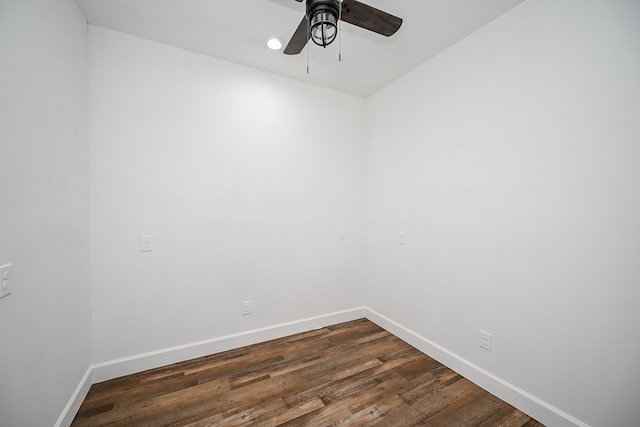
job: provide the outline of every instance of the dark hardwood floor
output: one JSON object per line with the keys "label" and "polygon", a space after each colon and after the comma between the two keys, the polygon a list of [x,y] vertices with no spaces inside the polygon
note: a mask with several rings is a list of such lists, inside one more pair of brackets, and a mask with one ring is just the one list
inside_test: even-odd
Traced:
{"label": "dark hardwood floor", "polygon": [[325,426],[462,426],[545,427],[540,423],[509,405],[367,320],[361,319],[135,374],[93,385],[73,422],[72,427],[93,426]]}

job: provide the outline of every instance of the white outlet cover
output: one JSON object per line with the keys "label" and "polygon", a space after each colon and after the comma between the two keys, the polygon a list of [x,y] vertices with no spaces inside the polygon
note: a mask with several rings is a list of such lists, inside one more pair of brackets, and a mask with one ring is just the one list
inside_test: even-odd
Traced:
{"label": "white outlet cover", "polygon": [[13,275],[12,264],[8,264],[0,266],[0,298],[4,297],[11,294],[13,285]]}
{"label": "white outlet cover", "polygon": [[485,349],[489,351],[493,350],[492,349],[492,334],[481,330],[480,333],[480,346]]}
{"label": "white outlet cover", "polygon": [[407,243],[406,232],[400,232],[399,239],[399,244],[402,245],[406,245]]}
{"label": "white outlet cover", "polygon": [[153,249],[153,245],[152,236],[150,235],[144,235],[140,236],[140,251],[143,252],[148,251],[152,251]]}
{"label": "white outlet cover", "polygon": [[243,301],[242,304],[242,314],[245,315],[250,315],[251,313],[251,301]]}

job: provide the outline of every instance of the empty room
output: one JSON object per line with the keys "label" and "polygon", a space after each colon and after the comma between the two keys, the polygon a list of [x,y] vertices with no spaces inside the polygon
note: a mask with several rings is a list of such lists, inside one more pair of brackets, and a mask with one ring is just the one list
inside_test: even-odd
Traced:
{"label": "empty room", "polygon": [[640,425],[640,95],[640,0],[244,0],[0,0],[0,427],[67,427],[72,425],[299,426],[456,426],[634,427]]}

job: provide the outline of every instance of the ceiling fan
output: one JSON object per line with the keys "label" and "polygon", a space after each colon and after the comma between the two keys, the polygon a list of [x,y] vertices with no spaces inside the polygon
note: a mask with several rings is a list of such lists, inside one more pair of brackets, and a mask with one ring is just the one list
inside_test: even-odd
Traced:
{"label": "ceiling fan", "polygon": [[[310,38],[317,45],[325,47],[334,41],[338,32],[337,23],[341,20],[365,29],[388,37],[394,34],[400,27],[403,20],[395,16],[355,0],[306,0],[306,13],[283,52],[288,55],[300,54]],[[304,0],[294,0],[300,2]]]}

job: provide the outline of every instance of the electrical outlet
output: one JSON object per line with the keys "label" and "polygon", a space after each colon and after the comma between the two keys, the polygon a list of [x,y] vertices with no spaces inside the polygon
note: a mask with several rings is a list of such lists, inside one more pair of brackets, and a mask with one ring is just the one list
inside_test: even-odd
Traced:
{"label": "electrical outlet", "polygon": [[484,331],[480,330],[480,346],[485,349],[489,351],[493,350],[492,349],[492,334]]}
{"label": "electrical outlet", "polygon": [[242,302],[242,314],[245,315],[250,315],[251,313],[251,301],[249,300]]}
{"label": "electrical outlet", "polygon": [[339,230],[338,239],[341,240],[346,240],[346,229],[344,228],[340,228]]}
{"label": "electrical outlet", "polygon": [[399,237],[399,244],[402,245],[406,245],[407,243],[407,241],[406,232],[400,232]]}
{"label": "electrical outlet", "polygon": [[143,252],[147,251],[151,251],[153,250],[152,237],[151,235],[142,235],[140,238],[140,251]]}
{"label": "electrical outlet", "polygon": [[0,298],[8,295],[12,293],[13,279],[12,281],[13,275],[12,264],[7,264],[0,267]]}

